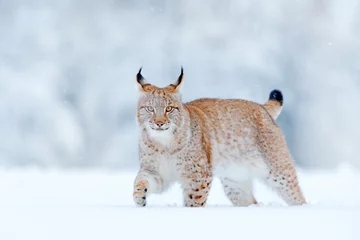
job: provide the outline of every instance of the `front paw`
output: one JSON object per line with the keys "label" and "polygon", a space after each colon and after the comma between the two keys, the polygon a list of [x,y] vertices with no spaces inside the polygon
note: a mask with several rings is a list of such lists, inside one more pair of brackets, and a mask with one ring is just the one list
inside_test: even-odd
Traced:
{"label": "front paw", "polygon": [[134,201],[136,205],[136,206],[141,207],[145,207],[146,205],[146,199],[148,190],[147,185],[146,183],[141,183],[141,182],[137,184],[136,183],[135,188],[133,194]]}

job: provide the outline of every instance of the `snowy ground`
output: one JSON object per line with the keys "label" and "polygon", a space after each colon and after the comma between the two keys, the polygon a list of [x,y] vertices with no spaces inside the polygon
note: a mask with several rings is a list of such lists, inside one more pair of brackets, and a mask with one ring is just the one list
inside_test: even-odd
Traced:
{"label": "snowy ground", "polygon": [[224,195],[217,179],[210,194],[207,207],[202,209],[187,209],[182,207],[181,193],[179,185],[175,185],[171,190],[160,196],[154,195],[149,198],[147,208],[135,208],[132,199],[132,182],[137,172],[94,171],[62,171],[16,170],[0,169],[0,240],[27,239],[45,240],[100,239],[108,240],[117,239],[121,240],[134,239],[195,239],[200,240],[219,239],[286,239],[317,240],[342,239],[360,239],[360,174],[348,166],[343,166],[334,172],[320,171],[309,172],[299,171],[300,182],[309,204],[301,207],[288,207],[271,191],[259,183],[256,183],[256,196],[260,204],[246,208],[233,208]]}

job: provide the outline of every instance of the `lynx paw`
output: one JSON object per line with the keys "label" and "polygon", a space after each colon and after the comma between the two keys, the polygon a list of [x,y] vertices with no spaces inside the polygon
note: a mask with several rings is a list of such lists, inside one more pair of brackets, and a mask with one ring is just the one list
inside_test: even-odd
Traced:
{"label": "lynx paw", "polygon": [[142,183],[137,183],[139,184],[136,184],[133,195],[134,201],[136,205],[136,206],[140,207],[144,207],[146,206],[146,202],[147,192],[148,188],[147,188],[146,184]]}

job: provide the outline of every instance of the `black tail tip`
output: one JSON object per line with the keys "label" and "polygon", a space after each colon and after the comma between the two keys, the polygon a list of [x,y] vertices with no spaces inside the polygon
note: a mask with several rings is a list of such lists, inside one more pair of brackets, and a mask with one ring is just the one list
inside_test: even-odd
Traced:
{"label": "black tail tip", "polygon": [[283,93],[282,95],[281,91],[274,89],[276,90],[274,90],[270,93],[269,100],[275,100],[279,102],[282,107],[283,103]]}

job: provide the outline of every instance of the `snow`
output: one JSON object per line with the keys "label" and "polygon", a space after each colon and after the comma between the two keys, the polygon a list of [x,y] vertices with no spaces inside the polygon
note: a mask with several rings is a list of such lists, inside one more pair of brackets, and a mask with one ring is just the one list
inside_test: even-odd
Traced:
{"label": "snow", "polygon": [[136,208],[132,201],[132,184],[137,170],[120,171],[98,170],[51,170],[29,169],[0,169],[0,240],[24,239],[50,240],[65,239],[85,239],[89,240],[98,239],[110,240],[115,239],[233,239],[326,239],[360,239],[360,194],[359,190],[360,174],[348,165],[342,165],[335,171],[325,170],[307,171],[299,170],[299,177],[308,205],[288,207],[270,190],[259,182],[255,184],[255,195],[260,204],[244,208],[237,208],[230,205],[221,188],[219,180],[215,179],[208,201],[208,205],[204,208],[191,209],[182,207],[180,185],[174,185],[166,194],[149,196],[147,208]]}

